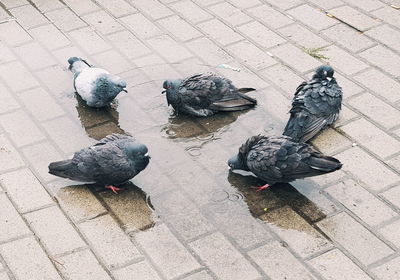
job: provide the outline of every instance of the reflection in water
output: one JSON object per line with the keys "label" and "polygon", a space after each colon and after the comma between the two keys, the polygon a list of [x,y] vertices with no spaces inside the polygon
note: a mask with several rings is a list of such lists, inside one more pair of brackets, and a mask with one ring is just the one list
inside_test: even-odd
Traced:
{"label": "reflection in water", "polygon": [[[247,204],[252,215],[262,220],[275,223],[281,220],[285,219],[285,215],[274,215],[273,212],[275,213],[282,212],[283,207],[288,206],[309,223],[314,223],[325,218],[326,214],[312,201],[301,193],[294,187],[290,184],[281,183],[275,184],[263,192],[257,192],[251,187],[262,185],[266,183],[253,176],[243,176],[230,171],[228,176],[228,180],[232,186],[236,187],[244,196]],[[287,221],[280,224],[283,226],[287,226],[299,230],[298,226]]]}
{"label": "reflection in water", "polygon": [[209,117],[203,118],[199,118],[188,116],[183,114],[170,116],[167,124],[163,127],[162,131],[168,138],[173,139],[180,139],[184,138],[188,139],[193,138],[203,140],[213,136],[215,133],[220,131],[232,123],[235,122],[240,115],[249,111],[248,109],[247,111],[227,112],[213,115]]}
{"label": "reflection in water", "polygon": [[108,135],[114,133],[126,134],[123,129],[120,128],[119,123],[119,112],[115,109],[117,106],[116,100],[109,106],[102,108],[93,108],[86,105],[86,104],[79,95],[75,95],[78,101],[76,107],[80,121],[85,130],[89,137],[94,139],[99,140]]}
{"label": "reflection in water", "polygon": [[[57,191],[57,196],[59,201],[66,209],[76,221],[87,220],[91,220],[102,214],[106,213],[106,209],[111,210],[119,223],[128,232],[140,230],[145,230],[154,226],[154,221],[153,208],[149,196],[142,190],[131,182],[120,186],[121,190],[117,195],[108,190],[104,189],[104,186],[95,184],[74,185],[61,188]],[[94,199],[93,195],[97,197],[101,203]]]}

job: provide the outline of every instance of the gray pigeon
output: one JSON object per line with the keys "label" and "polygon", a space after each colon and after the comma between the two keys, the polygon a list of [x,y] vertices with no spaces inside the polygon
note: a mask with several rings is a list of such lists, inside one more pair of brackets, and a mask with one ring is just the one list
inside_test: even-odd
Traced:
{"label": "gray pigeon", "polygon": [[257,189],[260,191],[275,183],[280,182],[290,182],[299,179],[329,173],[340,169],[342,165],[338,160],[332,157],[324,155],[316,150],[306,143],[300,143],[293,141],[290,137],[284,136],[264,136],[260,135],[249,138],[239,149],[239,153],[227,162],[231,170],[241,170],[252,171],[257,177],[269,183]]}
{"label": "gray pigeon", "polygon": [[49,173],[61,177],[83,182],[104,184],[108,188],[115,192],[119,190],[115,185],[119,185],[124,183],[134,177],[144,169],[148,164],[150,159],[147,147],[136,140],[133,137],[119,134],[112,134],[104,138],[94,145],[76,152],[71,160],[67,160],[49,163]]}
{"label": "gray pigeon", "polygon": [[243,88],[239,89],[235,87],[229,79],[214,73],[207,73],[205,74],[196,74],[185,79],[171,80],[167,80],[163,82],[164,93],[166,92],[167,101],[168,105],[172,105],[176,113],[181,113],[201,117],[210,116],[219,111],[234,111],[243,110],[256,106],[257,100],[243,94],[243,93],[256,90],[252,88]]}
{"label": "gray pigeon", "polygon": [[301,83],[296,90],[292,103],[292,108],[290,111],[290,118],[284,130],[283,135],[292,137],[294,141],[302,142],[306,142],[315,136],[319,132],[336,121],[339,115],[342,99],[342,89],[337,83],[335,78],[333,77],[334,71],[329,65],[324,65],[317,68],[316,72],[310,81]]}
{"label": "gray pigeon", "polygon": [[126,87],[126,82],[119,77],[111,74],[107,71],[103,69],[92,66],[82,59],[75,57],[68,58],[69,68],[74,75],[74,87],[76,91],[86,102],[88,106],[97,108],[104,107],[111,103],[118,94],[122,91],[127,92]]}

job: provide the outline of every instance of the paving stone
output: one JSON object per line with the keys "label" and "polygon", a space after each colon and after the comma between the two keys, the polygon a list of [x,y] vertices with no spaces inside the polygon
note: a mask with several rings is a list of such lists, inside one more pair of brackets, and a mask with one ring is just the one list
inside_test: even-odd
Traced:
{"label": "paving stone", "polygon": [[374,121],[378,123],[382,126],[387,129],[393,128],[395,126],[399,124],[400,116],[400,112],[396,109],[392,107],[378,98],[368,93],[365,93],[352,99],[348,101],[349,104]]}
{"label": "paving stone", "polygon": [[398,51],[400,51],[400,32],[393,28],[387,25],[382,25],[368,30],[365,34],[381,42],[387,46]]}
{"label": "paving stone", "polygon": [[0,171],[4,171],[5,170],[23,166],[24,164],[23,160],[22,159],[16,150],[12,145],[7,139],[4,134],[0,134]]}
{"label": "paving stone", "polygon": [[82,19],[89,23],[92,26],[97,30],[103,34],[107,34],[112,33],[118,31],[124,30],[124,27],[115,20],[108,14],[104,11],[98,11],[84,16],[83,15]]}
{"label": "paving stone", "polygon": [[62,1],[68,5],[68,6],[78,14],[83,14],[95,11],[101,9],[95,3],[90,0],[64,0]]}
{"label": "paving stone", "polygon": [[296,74],[289,68],[281,64],[277,64],[261,72],[261,76],[262,75],[273,82],[279,87],[283,89],[287,93],[286,97],[292,98],[295,91],[298,86],[304,81],[301,77]]}
{"label": "paving stone", "polygon": [[[360,93],[364,91],[365,90],[352,81],[336,72],[334,75],[338,83],[342,88],[343,92],[343,98],[346,99],[352,96]],[[343,104],[342,106],[342,111],[343,109]]]}
{"label": "paving stone", "polygon": [[290,44],[287,44],[280,46],[271,50],[271,53],[279,58],[299,72],[306,72],[319,66],[320,62],[314,58],[308,55],[304,52],[298,48]]}
{"label": "paving stone", "polygon": [[48,23],[48,20],[36,9],[31,5],[25,5],[23,6],[17,7],[9,10],[13,16],[17,18],[17,20],[25,29],[29,29],[40,25]]}
{"label": "paving stone", "polygon": [[2,230],[0,232],[0,242],[2,242],[25,235],[31,234],[31,232],[24,222],[19,214],[9,200],[5,194],[0,193],[0,225]]}
{"label": "paving stone", "polygon": [[[341,127],[342,132],[343,131],[352,138],[356,141],[361,144],[380,157],[384,158],[400,151],[400,142],[369,122],[364,119],[360,119],[352,122]],[[386,145],[382,145],[383,142]]]}
{"label": "paving stone", "polygon": [[274,9],[270,6],[266,5],[262,5],[248,10],[249,13],[274,30],[281,27],[285,26],[291,23],[293,23],[293,20],[281,13]]}
{"label": "paving stone", "polygon": [[400,170],[400,156],[396,156],[396,157],[389,159],[391,160],[385,161],[389,164],[395,168],[395,169]]}
{"label": "paving stone", "polygon": [[109,269],[125,264],[140,257],[140,253],[135,246],[124,233],[117,223],[108,215],[105,215],[79,224],[79,227],[93,249],[95,253]]}
{"label": "paving stone", "polygon": [[32,0],[32,1],[37,8],[42,12],[45,12],[63,7],[64,7],[63,3],[62,3],[58,1],[48,0]]}
{"label": "paving stone", "polygon": [[10,279],[7,274],[6,272],[2,272],[1,274],[0,272],[0,280],[9,280]]}
{"label": "paving stone", "polygon": [[331,155],[339,151],[349,147],[352,145],[352,142],[347,138],[342,135],[335,130],[331,128],[326,128],[328,129],[324,129],[321,133],[319,133],[317,137],[312,140],[312,144],[316,147],[322,152],[328,155]]}
{"label": "paving stone", "polygon": [[375,44],[375,43],[363,34],[360,33],[351,28],[350,28],[343,24],[339,24],[326,29],[321,33],[329,38],[335,43],[343,46],[349,50],[353,52],[357,52],[363,49],[370,47]]}
{"label": "paving stone", "polygon": [[213,226],[203,215],[195,205],[194,202],[183,196],[181,192],[173,191],[157,196],[151,196],[151,202],[160,213],[162,218],[170,223],[177,232],[186,240],[195,238],[212,230],[213,230]]}
{"label": "paving stone", "polygon": [[22,46],[14,48],[14,49],[20,58],[27,64],[30,69],[35,70],[42,68],[57,64],[56,63],[56,62],[48,53],[46,50],[37,43],[35,41],[34,43],[26,44]]}
{"label": "paving stone", "polygon": [[400,225],[400,220],[398,220],[390,224],[384,226],[379,229],[380,234],[387,240],[394,244],[397,248],[400,248],[400,238],[398,234],[398,229]]}
{"label": "paving stone", "polygon": [[360,30],[363,31],[367,30],[374,26],[378,25],[379,23],[378,21],[366,15],[351,7],[347,6],[344,6],[329,10],[329,13],[333,15],[337,18],[345,22],[350,25],[355,27]]}
{"label": "paving stone", "polygon": [[89,54],[92,54],[104,51],[110,49],[110,45],[102,38],[91,29],[92,28],[86,27],[88,28],[84,28],[70,32],[69,34],[82,48],[85,51]]}
{"label": "paving stone", "polygon": [[212,16],[208,13],[199,7],[191,1],[180,1],[170,5],[171,8],[175,10],[182,15],[182,16],[190,21],[195,24],[202,21],[212,18]]}
{"label": "paving stone", "polygon": [[122,0],[97,0],[98,3],[108,10],[109,10],[112,15],[118,18],[119,17],[136,12],[137,11],[133,6],[129,5],[126,1]]}
{"label": "paving stone", "polygon": [[17,279],[29,279],[33,280],[52,279],[62,279],[57,272],[53,265],[44,252],[37,241],[32,237],[22,239],[0,245],[0,252],[6,263]]}
{"label": "paving stone", "polygon": [[116,280],[128,280],[132,279],[151,280],[159,280],[161,279],[157,274],[155,270],[146,262],[148,261],[145,261],[137,263],[128,266],[121,269],[115,270],[112,273]]}
{"label": "paving stone", "polygon": [[308,2],[314,3],[316,5],[321,7],[325,9],[330,9],[339,6],[343,5],[344,3],[343,1],[339,0],[331,1],[333,0],[308,0]]}
{"label": "paving stone", "polygon": [[32,39],[24,29],[15,21],[11,21],[0,24],[0,40],[5,42],[12,46],[18,45],[32,40]]}
{"label": "paving stone", "polygon": [[44,121],[64,114],[64,112],[60,106],[50,97],[48,93],[41,88],[34,88],[36,89],[29,90],[19,94],[19,98],[21,99],[25,106],[33,115],[38,121]]}
{"label": "paving stone", "polygon": [[[331,245],[329,241],[326,239],[308,223],[300,216],[289,207],[287,206],[266,213],[259,217],[261,220],[266,221],[271,229],[275,232],[298,254],[302,257],[306,257],[314,254],[320,251],[328,249]],[[302,239],[301,243],[297,242]]]}
{"label": "paving stone", "polygon": [[251,19],[248,15],[244,14],[241,10],[226,2],[224,2],[209,7],[209,10],[216,14],[217,16],[218,17],[230,24],[231,26],[235,26],[251,21]]}
{"label": "paving stone", "polygon": [[185,45],[190,49],[209,64],[213,65],[217,65],[231,61],[233,58],[222,49],[216,45],[210,40],[206,38],[201,38],[190,41]]}
{"label": "paving stone", "polygon": [[2,4],[7,8],[11,8],[23,5],[29,3],[25,0],[2,0]]}
{"label": "paving stone", "polygon": [[45,137],[39,129],[24,111],[19,110],[14,112],[2,115],[0,123],[3,127],[8,133],[11,139],[15,142],[18,147],[36,142],[44,139]]}
{"label": "paving stone", "polygon": [[171,63],[174,63],[188,58],[192,56],[192,54],[183,47],[177,43],[170,37],[167,35],[163,35],[161,36],[155,37],[147,41],[156,51]]}
{"label": "paving stone", "polygon": [[277,63],[273,58],[261,50],[256,47],[248,41],[243,41],[227,47],[227,50],[231,52],[235,56],[241,59],[244,63],[257,70],[260,70],[275,64]]}
{"label": "paving stone", "polygon": [[254,41],[258,44],[263,48],[268,48],[272,47],[277,46],[285,42],[285,39],[281,37],[263,25],[257,21],[254,21],[237,27],[237,29],[250,39]]}
{"label": "paving stone", "polygon": [[87,25],[82,20],[69,9],[67,8],[62,8],[64,9],[60,9],[52,11],[51,11],[45,14],[58,28],[65,32],[66,32],[79,28],[84,27]]}
{"label": "paving stone", "polygon": [[362,150],[358,147],[354,147],[334,156],[338,159],[343,163],[342,169],[353,174],[364,182],[369,190],[378,191],[395,182],[398,181],[398,176],[392,171]]}
{"label": "paving stone", "polygon": [[131,63],[125,58],[116,51],[114,50],[110,50],[105,52],[104,52],[93,56],[94,60],[97,61],[96,66],[102,67],[103,69],[107,69],[110,73],[117,74],[130,70],[133,67]]}
{"label": "paving stone", "polygon": [[379,275],[379,279],[386,280],[396,279],[400,277],[400,257],[397,257],[378,267],[372,269],[372,273],[373,272],[377,275]]}
{"label": "paving stone", "polygon": [[219,279],[258,279],[261,277],[255,268],[229,243],[221,233],[214,233],[216,234],[209,235],[200,239],[190,243],[191,247],[195,252],[218,278]]}
{"label": "paving stone", "polygon": [[46,25],[30,29],[29,32],[34,38],[40,42],[47,48],[50,50],[53,50],[70,44],[70,41],[66,38],[64,34],[51,24],[47,25]]}
{"label": "paving stone", "polygon": [[58,202],[62,208],[75,223],[86,220],[91,220],[98,216],[107,212],[97,199],[87,187],[83,185],[77,186],[71,186],[59,189],[55,194]]}
{"label": "paving stone", "polygon": [[393,253],[393,250],[391,249],[374,235],[347,214],[343,212],[325,219],[317,223],[319,228],[333,240],[341,245],[363,264],[368,265],[376,261]]}
{"label": "paving stone", "polygon": [[308,48],[316,48],[324,46],[327,46],[329,43],[325,40],[319,36],[312,32],[306,28],[298,24],[293,24],[279,29],[280,33],[281,33],[289,39],[294,41],[297,44],[303,47]]}
{"label": "paving stone", "polygon": [[120,20],[125,24],[127,28],[131,30],[141,38],[143,39],[152,37],[158,35],[163,34],[163,32],[155,25],[141,14],[137,12],[137,14],[130,15],[122,18]]}
{"label": "paving stone", "polygon": [[[64,69],[59,66],[53,66],[36,72],[37,76],[45,86],[47,86],[48,90],[47,92],[53,96],[59,103],[63,103],[67,101],[75,103],[75,99],[73,95],[75,91],[73,87],[73,81],[72,74],[67,70],[69,69]],[[63,59],[63,63],[67,63],[67,59]],[[69,54],[68,52],[64,55]],[[74,55],[79,55],[78,53]],[[68,56],[68,58],[72,56]]]}
{"label": "paving stone", "polygon": [[400,208],[400,187],[395,187],[388,190],[383,193],[382,194],[383,198],[384,197],[394,205],[399,208]]}
{"label": "paving stone", "polygon": [[[166,277],[168,279],[170,279],[199,268],[201,267],[189,252],[173,235],[165,225],[158,225],[146,231],[140,232],[134,236],[137,241],[150,257],[154,263],[158,264],[161,271]],[[171,254],[173,254],[174,258],[170,258]]]}
{"label": "paving stone", "polygon": [[[114,43],[116,48],[117,48],[125,55],[129,58],[133,58],[140,57],[146,54],[150,53],[150,50],[131,33],[127,31],[124,31],[112,34],[108,36],[107,36],[110,41]],[[121,38],[125,38],[122,41]]]}
{"label": "paving stone", "polygon": [[187,280],[213,280],[213,279],[207,272],[203,271],[196,273],[182,279]]}
{"label": "paving stone", "polygon": [[374,47],[364,51],[359,55],[366,59],[371,63],[381,68],[386,71],[390,74],[396,76],[400,76],[400,56],[388,49],[380,45]]}
{"label": "paving stone", "polygon": [[2,93],[0,96],[0,113],[5,113],[9,111],[11,111],[20,107],[16,100],[9,91],[4,85],[0,83],[0,90]]}
{"label": "paving stone", "polygon": [[3,63],[12,61],[16,59],[15,55],[11,52],[10,48],[9,48],[2,42],[0,42],[0,52],[1,56],[0,59],[0,63]]}
{"label": "paving stone", "polygon": [[400,16],[397,10],[392,8],[393,7],[386,6],[382,8],[372,12],[370,13],[372,14],[383,21],[393,25],[397,27],[400,27]]}
{"label": "paving stone", "polygon": [[86,135],[83,131],[81,127],[74,123],[66,117],[62,117],[43,123],[44,128],[50,136],[56,143],[62,151],[63,151],[67,154],[73,153],[83,148],[91,145],[92,141],[88,140]]}
{"label": "paving stone", "polygon": [[148,14],[148,16],[155,20],[158,19],[168,16],[170,16],[174,14],[171,10],[158,1],[154,0],[136,0],[133,2],[135,6],[136,7],[141,10]]}
{"label": "paving stone", "polygon": [[340,279],[347,280],[357,279],[364,280],[372,279],[338,249],[334,249],[308,261],[309,264],[313,266],[315,270],[319,272],[325,279],[330,280]]}
{"label": "paving stone", "polygon": [[[167,30],[175,37],[182,41],[186,41],[192,39],[202,36],[202,34],[185,21],[178,16],[175,15],[170,17],[159,20],[158,23],[160,24]],[[234,36],[236,34],[232,32]]]}
{"label": "paving stone", "polygon": [[57,260],[55,263],[58,269],[61,273],[66,279],[82,280],[91,279],[102,280],[111,279],[107,273],[101,266],[93,254],[90,250],[77,251],[78,252],[60,257],[54,258]]}
{"label": "paving stone", "polygon": [[123,229],[127,231],[140,230],[144,230],[153,226],[154,224],[152,214],[153,212],[150,208],[147,202],[146,194],[140,189],[136,187],[134,188],[130,187],[120,192],[118,196],[113,193],[109,191],[103,192],[99,194],[105,202],[109,208],[119,220],[122,224]]}
{"label": "paving stone", "polygon": [[303,4],[305,5],[299,6],[288,11],[287,12],[287,13],[313,29],[319,31],[323,29],[325,29],[337,23],[335,20],[327,16],[320,10],[312,7],[306,4]]}
{"label": "paving stone", "polygon": [[28,223],[50,255],[56,255],[68,252],[81,247],[85,247],[86,245],[76,231],[57,206],[47,208],[29,213],[24,215]]}
{"label": "paving stone", "polygon": [[346,52],[336,46],[332,45],[327,48],[327,49],[324,53],[325,56],[329,58],[329,62],[331,66],[335,69],[336,68],[348,75],[351,75],[362,70],[363,69],[367,68],[367,65],[363,62]]}
{"label": "paving stone", "polygon": [[197,26],[201,29],[208,35],[219,43],[223,45],[229,44],[243,39],[243,37],[237,33],[232,29],[217,19],[213,19],[211,20],[200,24]]}
{"label": "paving stone", "polygon": [[262,268],[265,273],[272,279],[284,279],[291,280],[289,279],[298,280],[303,279],[305,280],[316,279],[295,257],[281,244],[277,241],[274,241],[268,244],[251,251],[248,254],[258,266]]}
{"label": "paving stone", "polygon": [[13,62],[6,64],[0,65],[0,76],[9,87],[14,91],[19,91],[31,88],[39,85],[35,78],[32,75],[20,62]]}
{"label": "paving stone", "polygon": [[400,94],[399,96],[400,88],[400,82],[395,81],[379,71],[375,69],[371,68],[370,70],[360,73],[353,78],[365,86],[373,91],[377,94],[385,98],[391,102],[396,102],[400,100]]}
{"label": "paving stone", "polygon": [[0,177],[0,181],[17,207],[20,212],[25,213],[46,205],[53,204],[53,202],[41,184],[29,169],[23,169],[3,174]]}
{"label": "paving stone", "polygon": [[353,180],[346,180],[330,187],[326,189],[329,194],[341,203],[348,209],[358,216],[359,218],[372,227],[377,225],[383,222],[391,219],[397,216],[395,212],[384,203],[375,197],[370,193],[363,188]]}
{"label": "paving stone", "polygon": [[304,2],[305,1],[299,0],[288,0],[284,1],[274,0],[267,0],[268,3],[272,4],[272,5],[277,7],[282,10],[286,10],[298,5]]}

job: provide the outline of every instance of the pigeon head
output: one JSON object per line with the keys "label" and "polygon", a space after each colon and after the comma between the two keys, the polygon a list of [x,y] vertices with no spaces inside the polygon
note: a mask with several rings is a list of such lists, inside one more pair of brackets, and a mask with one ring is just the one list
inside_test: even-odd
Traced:
{"label": "pigeon head", "polygon": [[170,105],[174,106],[177,103],[179,98],[178,93],[178,89],[182,81],[183,80],[168,80],[164,81],[163,85],[164,91],[163,89],[162,93],[166,93],[167,101],[168,105],[172,104]]}
{"label": "pigeon head", "polygon": [[136,142],[130,142],[125,145],[124,150],[128,158],[131,162],[137,171],[142,170],[148,165],[150,158],[149,154],[148,153],[148,148],[143,144]]}
{"label": "pigeon head", "polygon": [[245,163],[243,158],[241,154],[240,153],[232,157],[228,160],[228,165],[231,170],[242,170],[249,171],[249,168],[248,168],[246,163]]}
{"label": "pigeon head", "polygon": [[316,74],[315,72],[314,77],[323,78],[321,79],[331,78],[333,77],[334,71],[332,67],[328,65],[321,65],[323,66],[319,66],[316,70]]}
{"label": "pigeon head", "polygon": [[118,93],[122,91],[127,92],[126,87],[127,86],[126,82],[119,77],[115,75],[109,75],[108,78],[108,82],[110,83],[111,87],[111,91],[118,94]]}

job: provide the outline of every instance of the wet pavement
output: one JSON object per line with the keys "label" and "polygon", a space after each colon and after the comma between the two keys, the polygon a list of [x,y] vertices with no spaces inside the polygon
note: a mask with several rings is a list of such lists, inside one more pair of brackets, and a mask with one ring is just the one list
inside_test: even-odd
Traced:
{"label": "wet pavement", "polygon": [[[399,62],[400,14],[394,1],[368,1],[363,4],[348,0],[332,3],[324,1],[186,1],[141,1],[9,0],[0,4],[0,279],[350,279],[398,279],[400,274],[399,207],[400,102]],[[327,45],[326,59],[334,68],[345,99],[340,118],[335,126],[320,134],[313,142],[319,150],[339,158],[344,165],[341,171],[288,184],[278,184],[258,193],[252,187],[265,183],[248,173],[229,171],[227,161],[248,137],[258,134],[281,134],[288,116],[292,94],[299,83],[312,75],[313,69],[326,61],[307,55],[313,49]],[[100,185],[87,185],[55,177],[47,173],[48,162],[69,158],[77,151],[112,133],[130,134],[149,147],[151,163],[116,195]],[[252,110],[225,113],[206,118],[195,118],[174,114],[162,93],[162,81],[207,71],[218,72],[233,80],[237,87],[252,87],[258,90],[248,94],[257,99],[258,105]],[[127,83],[128,93],[121,93],[108,108],[90,109],[73,90],[72,75],[66,67],[69,56],[81,56],[91,63],[123,77]]]}

